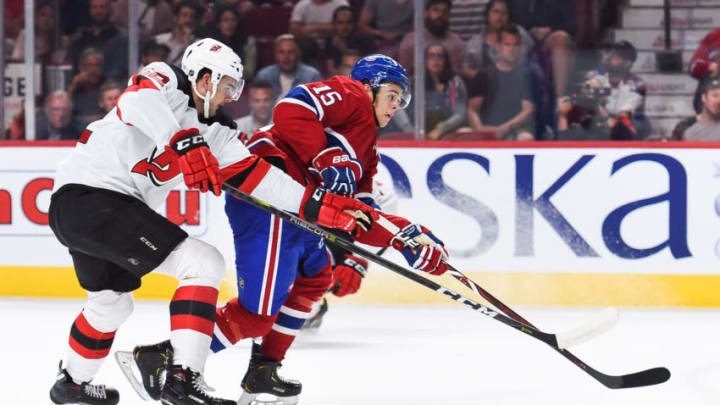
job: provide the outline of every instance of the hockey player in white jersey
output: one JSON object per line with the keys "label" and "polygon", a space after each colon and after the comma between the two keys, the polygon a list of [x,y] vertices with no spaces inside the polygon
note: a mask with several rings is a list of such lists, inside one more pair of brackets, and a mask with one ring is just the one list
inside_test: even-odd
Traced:
{"label": "hockey player in white jersey", "polygon": [[110,350],[116,331],[133,311],[132,291],[140,287],[142,275],[152,272],[167,274],[180,281],[170,304],[172,359],[166,383],[156,396],[165,404],[197,404],[230,405],[236,402],[210,397],[202,373],[213,333],[218,288],[225,273],[225,265],[219,250],[194,238],[153,210],[164,202],[169,191],[184,180],[188,188],[220,194],[222,184],[226,182],[245,192],[321,225],[351,231],[369,224],[372,209],[355,200],[327,193],[322,188],[304,187],[279,170],[253,155],[241,143],[231,121],[225,119],[218,109],[227,102],[238,98],[243,88],[241,60],[230,48],[217,41],[205,38],[190,45],[183,55],[181,70],[161,62],[152,63],[130,79],[115,108],[103,118],[90,124],[72,153],[59,165],[49,211],[50,226],[60,242],[69,249],[80,285],[88,292],[87,302],[70,330],[68,358],[50,392],[51,400],[57,404],[73,403],[112,405],[119,401],[118,390],[90,383]]}

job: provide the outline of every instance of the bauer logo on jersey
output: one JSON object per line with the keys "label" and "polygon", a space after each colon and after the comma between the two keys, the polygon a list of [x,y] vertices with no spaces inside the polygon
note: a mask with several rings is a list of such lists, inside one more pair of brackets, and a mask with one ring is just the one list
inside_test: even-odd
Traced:
{"label": "bauer logo on jersey", "polygon": [[134,165],[131,171],[132,173],[136,173],[148,177],[155,186],[161,186],[180,174],[180,170],[177,161],[173,159],[170,153],[164,152],[156,156],[157,148],[155,148],[148,159],[141,160]]}

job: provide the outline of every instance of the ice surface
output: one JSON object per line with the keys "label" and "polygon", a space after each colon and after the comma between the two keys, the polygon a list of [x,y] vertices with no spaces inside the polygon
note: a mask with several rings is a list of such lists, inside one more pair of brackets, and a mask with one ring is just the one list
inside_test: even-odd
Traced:
{"label": "ice surface", "polygon": [[[570,350],[590,365],[605,373],[624,374],[658,366],[667,366],[673,374],[669,382],[658,386],[614,391],[604,387],[543,343],[460,305],[436,307],[408,306],[359,306],[333,302],[322,327],[317,333],[301,335],[289,353],[280,374],[301,380],[304,385],[300,405],[432,404],[494,404],[673,405],[682,404],[701,405],[720,404],[720,310],[656,310],[620,309],[620,321],[610,332]],[[54,380],[58,361],[66,355],[69,328],[84,302],[76,300],[0,299],[3,327],[0,335],[3,361],[0,373],[2,404],[50,404],[48,392]],[[169,326],[167,303],[138,301],[133,315],[117,333],[113,350],[130,350],[135,343],[149,343],[167,338]],[[238,346],[209,358],[206,368],[207,382],[217,389],[217,394],[234,399],[239,395],[239,383],[245,371],[250,350],[248,342],[241,342]],[[589,317],[596,309],[514,308],[521,314],[546,331],[563,330]],[[129,386],[112,357],[108,357],[95,382],[113,385],[120,390],[122,404],[145,404]]]}

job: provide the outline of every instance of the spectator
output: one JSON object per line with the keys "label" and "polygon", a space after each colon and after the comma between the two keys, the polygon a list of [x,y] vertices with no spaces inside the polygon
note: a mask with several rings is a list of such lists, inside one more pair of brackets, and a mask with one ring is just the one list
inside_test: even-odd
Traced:
{"label": "spectator", "polygon": [[604,87],[609,87],[611,92],[604,102],[604,108],[612,118],[625,120],[629,129],[633,132],[633,139],[643,139],[650,135],[651,127],[649,120],[645,115],[645,100],[647,91],[644,81],[636,75],[630,72],[631,68],[637,57],[637,52],[634,46],[627,41],[620,41],[610,47],[604,61],[604,68],[591,71],[586,76],[587,80],[597,79]]}
{"label": "spectator", "polygon": [[165,45],[159,44],[153,41],[144,44],[142,53],[141,58],[141,65],[138,69],[139,72],[143,67],[153,62],[163,62],[167,60],[170,53],[170,49]]}
{"label": "spectator", "polygon": [[93,48],[87,48],[80,56],[79,70],[78,74],[74,76],[72,81],[68,88],[68,93],[72,99],[73,109],[73,116],[87,123],[91,122],[101,117],[102,112],[98,103],[99,97],[99,89],[101,84],[105,79],[103,75],[103,71],[104,57],[102,52]]}
{"label": "spectator", "polygon": [[[463,76],[469,80],[473,78],[480,69],[496,63],[498,59],[498,52],[497,45],[501,29],[507,25],[513,23],[510,14],[509,4],[508,0],[491,0],[487,4],[483,13],[486,23],[486,27],[482,32],[472,36],[466,46],[463,61]],[[534,41],[528,32],[522,27],[515,25],[521,35],[522,45],[521,56],[529,60],[534,59],[532,54],[534,45]]]}
{"label": "spectator", "polygon": [[350,49],[355,50],[359,53],[361,57],[376,52],[374,40],[368,35],[361,33],[356,30],[352,9],[348,6],[341,6],[334,10],[332,19],[333,23],[333,32],[332,36],[327,38],[324,47],[326,72],[330,75],[335,75],[340,74],[339,69],[342,63],[342,56]]}
{"label": "spectator", "polygon": [[117,100],[126,87],[122,85],[118,82],[113,80],[107,80],[100,86],[99,91],[99,104],[102,114],[107,114],[115,107]]}
{"label": "spectator", "polygon": [[324,70],[324,57],[322,47],[325,43],[325,39],[332,35],[333,28],[332,19],[333,13],[336,8],[340,6],[348,6],[347,0],[301,0],[294,6],[290,20],[289,32],[293,34],[300,48],[302,56],[304,62],[315,67],[319,70]]}
{"label": "spectator", "polygon": [[155,36],[155,42],[165,45],[170,49],[170,53],[166,62],[170,64],[179,66],[184,51],[195,39],[195,32],[197,25],[197,21],[204,11],[193,2],[189,1],[180,1],[175,4],[173,10],[173,27],[172,31]]}
{"label": "spectator", "polygon": [[[90,0],[90,12],[91,22],[89,27],[79,30],[73,37],[68,49],[68,58],[74,68],[74,75],[78,72],[81,53],[88,48],[98,49],[104,54],[104,65],[103,69],[105,77],[113,77],[123,81],[127,76],[128,61],[127,53],[118,50],[126,50],[128,46],[127,37],[110,23],[110,0]],[[93,104],[97,104],[95,99]]]}
{"label": "spectator", "polygon": [[691,141],[720,141],[720,79],[715,78],[707,81],[701,92],[702,111],[696,116],[679,123],[673,132],[673,138],[680,140]]}
{"label": "spectator", "polygon": [[341,75],[349,77],[352,70],[357,62],[364,57],[358,50],[349,49],[343,53],[341,58],[341,62],[337,70],[337,75]]}
{"label": "spectator", "polygon": [[[461,71],[464,48],[464,44],[460,38],[455,34],[449,32],[449,13],[451,6],[450,0],[429,0],[426,5],[424,16],[425,20],[424,36],[427,43],[437,42],[442,43],[449,54],[453,70],[457,72]],[[400,44],[399,51],[398,62],[406,68],[410,74],[414,71],[414,38],[415,32],[410,32],[404,36]]]}
{"label": "spectator", "polygon": [[[68,38],[62,34],[59,38],[55,32],[56,24],[54,10],[54,5],[48,0],[39,1],[35,16],[35,22],[34,26],[35,34],[35,53],[36,61],[44,64],[51,63],[58,63],[65,60],[65,55],[68,44]],[[18,35],[15,44],[10,60],[22,61],[25,57],[25,29],[22,29]]]}
{"label": "spectator", "polygon": [[[139,0],[139,16],[137,22],[139,33],[139,42],[144,43],[150,41],[157,35],[172,30],[172,8],[166,1],[150,0]],[[127,30],[128,26],[128,0],[114,0],[112,3],[111,20],[116,27]]]}
{"label": "spectator", "polygon": [[413,30],[414,16],[414,0],[366,0],[361,13],[358,24],[359,31],[373,35],[378,42],[378,47],[380,52],[394,58],[398,57],[398,42],[404,35]]}
{"label": "spectator", "polygon": [[291,17],[290,24],[290,33],[297,38],[302,38],[311,37],[315,38],[322,37],[322,38],[329,37],[333,32],[333,14],[336,9],[341,6],[348,6],[347,0],[300,0],[294,7]]}
{"label": "spectator", "polygon": [[74,140],[79,138],[85,126],[78,120],[73,117],[71,113],[73,107],[70,95],[66,92],[59,90],[47,96],[45,100],[44,110],[38,116],[36,123],[36,140]]}
{"label": "spectator", "polygon": [[539,53],[548,57],[551,67],[546,67],[547,63],[541,63],[547,73],[551,73],[555,96],[559,98],[568,95],[568,84],[574,67],[573,44],[572,38],[577,30],[577,20],[575,0],[522,0],[511,2],[511,13],[516,23],[527,29],[535,40]]}
{"label": "spectator", "polygon": [[299,48],[292,34],[284,34],[276,38],[274,45],[274,55],[276,63],[260,70],[256,76],[256,80],[264,80],[270,82],[273,87],[274,94],[281,97],[285,95],[292,88],[300,84],[322,80],[321,76],[317,69],[299,62],[300,54]]}
{"label": "spectator", "polygon": [[720,28],[710,32],[702,39],[698,48],[693,55],[690,61],[690,71],[692,76],[699,81],[693,102],[696,112],[700,113],[703,109],[703,104],[701,98],[701,91],[705,84],[704,82],[720,76]]}
{"label": "spectator", "polygon": [[464,41],[468,41],[472,36],[480,33],[486,24],[487,18],[485,10],[489,0],[452,0],[452,5],[449,18],[449,31],[456,34]]}
{"label": "spectator", "polygon": [[235,120],[239,131],[245,134],[250,138],[254,131],[265,126],[272,124],[272,110],[275,100],[272,84],[266,81],[256,81],[251,84],[248,92],[249,96],[248,102],[250,109],[250,114]]}
{"label": "spectator", "polygon": [[470,97],[468,104],[468,120],[473,131],[477,132],[492,133],[498,138],[508,140],[533,140],[534,125],[533,116],[535,105],[532,101],[531,92],[530,75],[526,67],[521,64],[521,37],[518,29],[513,24],[501,29],[498,47],[499,53],[498,62],[482,70],[471,83],[469,91]]}
{"label": "spectator", "polygon": [[209,37],[217,40],[231,47],[235,53],[241,57],[243,68],[243,79],[247,81],[251,80],[256,71],[257,65],[257,51],[255,38],[246,34],[244,25],[241,17],[236,7],[230,6],[218,9],[212,26],[208,28],[205,37]]}
{"label": "spectator", "polygon": [[557,109],[560,115],[558,122],[558,132],[557,139],[562,140],[613,140],[620,141],[633,139],[635,135],[631,129],[632,125],[626,116],[612,117],[605,107],[607,97],[612,92],[609,83],[601,78],[596,77],[584,81],[579,91],[573,95],[572,100],[568,98],[562,99]]}
{"label": "spectator", "polygon": [[[428,139],[437,140],[449,133],[453,132],[466,122],[467,106],[467,92],[464,82],[453,70],[450,64],[449,54],[441,43],[427,45],[425,53],[425,64],[426,72],[424,105],[425,109],[425,128]],[[397,110],[396,115],[398,126],[405,132],[412,132],[412,127],[404,124],[406,110]]]}

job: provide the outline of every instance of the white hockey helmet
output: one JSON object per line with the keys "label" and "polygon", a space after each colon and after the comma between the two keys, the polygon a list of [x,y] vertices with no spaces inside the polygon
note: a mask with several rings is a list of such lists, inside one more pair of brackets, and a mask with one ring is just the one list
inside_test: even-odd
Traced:
{"label": "white hockey helmet", "polygon": [[[205,101],[207,114],[207,107],[210,98],[214,97],[217,91],[218,86],[223,77],[227,76],[233,79],[236,83],[232,88],[227,90],[233,101],[238,100],[242,92],[244,85],[244,80],[242,79],[243,69],[240,57],[228,46],[212,38],[205,38],[195,42],[187,47],[183,55],[181,63],[181,69],[188,77],[194,90],[199,97]],[[204,69],[209,69],[211,75],[212,91],[209,97],[198,93],[196,87],[196,82],[200,73]]]}

